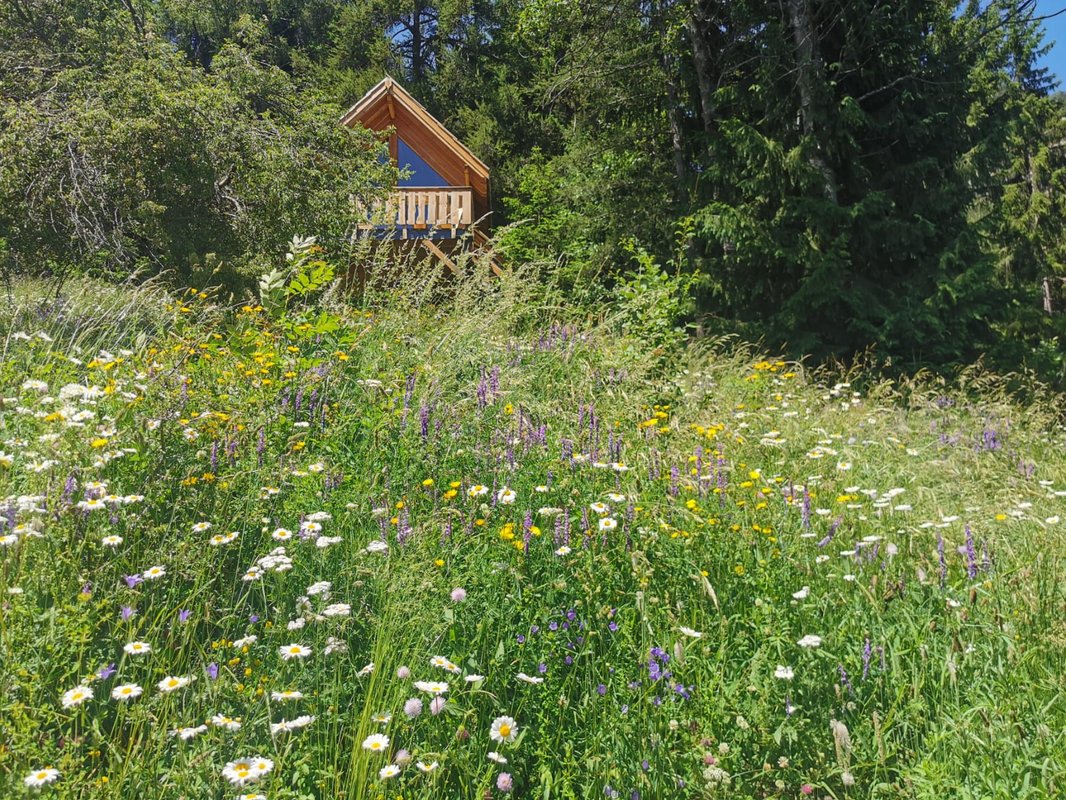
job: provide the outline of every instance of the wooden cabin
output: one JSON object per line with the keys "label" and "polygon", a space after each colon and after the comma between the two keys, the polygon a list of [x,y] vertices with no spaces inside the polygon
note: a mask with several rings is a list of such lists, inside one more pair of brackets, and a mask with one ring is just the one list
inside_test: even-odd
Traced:
{"label": "wooden cabin", "polygon": [[366,219],[359,226],[362,235],[412,241],[412,245],[421,245],[454,272],[458,272],[452,257],[460,240],[482,246],[487,240],[486,233],[490,207],[488,167],[408,92],[389,76],[374,87],[342,117],[345,126],[360,124],[387,137],[391,160],[402,172],[399,184],[386,202],[358,210]]}

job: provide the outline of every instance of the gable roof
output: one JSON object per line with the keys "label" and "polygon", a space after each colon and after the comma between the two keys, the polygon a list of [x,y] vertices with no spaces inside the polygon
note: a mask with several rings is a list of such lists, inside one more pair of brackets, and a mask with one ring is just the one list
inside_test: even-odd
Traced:
{"label": "gable roof", "polygon": [[[490,170],[481,160],[408,92],[390,77],[386,77],[365,94],[341,119],[342,124],[350,126],[357,121],[373,129],[388,127],[390,122],[395,119],[395,104],[400,106],[429,131],[455,156],[483,179],[488,180]],[[387,113],[385,124],[380,124],[382,113]]]}

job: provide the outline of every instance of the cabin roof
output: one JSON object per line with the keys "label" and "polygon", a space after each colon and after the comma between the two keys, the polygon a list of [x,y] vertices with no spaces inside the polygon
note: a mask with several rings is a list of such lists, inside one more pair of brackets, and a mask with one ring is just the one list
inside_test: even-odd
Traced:
{"label": "cabin roof", "polygon": [[[399,105],[438,139],[445,148],[483,179],[488,180],[490,170],[474,153],[453,134],[407,91],[390,77],[386,77],[366,93],[341,119],[342,124],[350,126],[357,121],[373,129],[387,127],[396,117],[394,104]],[[380,124],[383,112],[387,121],[385,125]]]}

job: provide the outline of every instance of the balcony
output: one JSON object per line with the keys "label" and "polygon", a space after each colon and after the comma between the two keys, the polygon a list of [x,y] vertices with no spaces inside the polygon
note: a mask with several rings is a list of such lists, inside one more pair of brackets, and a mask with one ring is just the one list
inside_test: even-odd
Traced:
{"label": "balcony", "polygon": [[435,230],[466,228],[473,222],[472,191],[470,187],[406,187],[399,187],[386,201],[377,201],[369,207],[359,206],[360,216],[366,220],[358,226],[365,229],[396,227],[401,237],[424,236]]}

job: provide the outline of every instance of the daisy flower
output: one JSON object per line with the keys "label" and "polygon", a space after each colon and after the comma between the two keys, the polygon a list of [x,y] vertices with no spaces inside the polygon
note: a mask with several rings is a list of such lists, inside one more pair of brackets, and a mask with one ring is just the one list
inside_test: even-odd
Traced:
{"label": "daisy flower", "polygon": [[32,772],[23,779],[24,785],[31,788],[38,788],[53,783],[59,779],[59,771],[51,767],[46,767]]}
{"label": "daisy flower", "polygon": [[271,760],[256,756],[226,763],[221,774],[233,785],[240,787],[255,781],[272,770],[274,765]]}
{"label": "daisy flower", "polygon": [[594,513],[601,515],[605,515],[609,512],[609,508],[606,504],[596,501],[598,502],[591,503],[589,507]]}
{"label": "daisy flower", "polygon": [[162,566],[153,566],[144,571],[143,576],[144,580],[151,580],[158,579],[166,575],[166,569]]}
{"label": "daisy flower", "polygon": [[690,628],[684,626],[680,626],[679,631],[686,636],[697,639],[702,638],[703,633]]}
{"label": "daisy flower", "polygon": [[435,656],[431,658],[431,665],[438,667],[450,672],[457,674],[461,672],[460,668],[448,659],[441,656]]}
{"label": "daisy flower", "polygon": [[231,542],[238,538],[240,534],[236,531],[232,531],[225,534],[217,534],[212,536],[209,540],[209,544],[217,547]]}
{"label": "daisy flower", "polygon": [[520,680],[527,683],[534,684],[541,684],[545,681],[543,677],[530,676],[523,672],[520,672],[516,677]]}
{"label": "daisy flower", "polygon": [[487,752],[487,758],[495,763],[504,764],[508,763],[508,759],[499,753],[494,751]]}
{"label": "daisy flower", "polygon": [[178,727],[168,732],[171,737],[178,738],[184,741],[191,740],[208,729],[207,725],[199,725],[190,727]]}
{"label": "daisy flower", "polygon": [[121,536],[112,534],[104,537],[101,541],[103,545],[111,547],[116,547],[122,543],[123,539]]}
{"label": "daisy flower", "polygon": [[216,727],[223,728],[229,731],[238,731],[242,726],[241,718],[234,718],[221,714],[216,714],[211,717],[211,724]]}
{"label": "daisy flower", "polygon": [[143,688],[136,684],[122,684],[114,687],[111,692],[112,699],[119,701],[125,701],[139,697],[143,692]]}
{"label": "daisy flower", "polygon": [[295,643],[279,647],[279,653],[283,660],[302,659],[309,657],[312,653],[311,648]]}
{"label": "daisy flower", "polygon": [[91,688],[83,685],[79,685],[63,694],[62,699],[62,707],[67,708],[75,707],[93,698],[93,692]]}
{"label": "daisy flower", "polygon": [[517,733],[517,726],[515,720],[508,716],[500,716],[495,719],[491,726],[489,735],[492,740],[499,743],[509,743],[515,740]]}
{"label": "daisy flower", "polygon": [[436,760],[428,764],[421,761],[416,763],[416,767],[424,774],[428,774],[432,772],[438,768],[439,764]]}
{"label": "daisy flower", "polygon": [[125,644],[123,648],[125,653],[132,656],[151,654],[152,648],[148,643],[137,641]]}
{"label": "daisy flower", "polygon": [[157,685],[158,690],[162,693],[169,693],[189,685],[194,678],[187,676],[167,676],[160,681]]}
{"label": "daisy flower", "polygon": [[608,531],[616,529],[619,523],[614,518],[608,517],[603,517],[598,522],[598,528],[602,531]]}
{"label": "daisy flower", "polygon": [[479,497],[486,495],[489,491],[489,487],[479,484],[471,486],[468,490],[468,496],[472,498]]}
{"label": "daisy flower", "polygon": [[255,643],[258,639],[257,635],[252,634],[233,641],[232,646],[236,649],[242,649]]}
{"label": "daisy flower", "polygon": [[517,493],[509,488],[505,487],[497,492],[497,499],[500,504],[505,505],[511,505],[517,500]]}
{"label": "daisy flower", "polygon": [[362,745],[363,749],[374,752],[384,752],[388,749],[390,740],[388,736],[383,734],[372,734],[363,741]]}
{"label": "daisy flower", "polygon": [[555,550],[555,554],[561,556],[567,555],[572,551],[570,547],[566,545],[564,545]]}
{"label": "daisy flower", "polygon": [[478,682],[484,680],[484,676],[477,674],[471,674],[466,676],[465,676],[464,680],[469,683],[473,683]]}
{"label": "daisy flower", "polygon": [[302,715],[290,721],[284,719],[278,723],[272,723],[270,727],[272,736],[281,733],[290,732],[307,726],[314,722],[315,717],[310,715]]}
{"label": "daisy flower", "polygon": [[421,691],[436,695],[440,695],[448,692],[449,686],[447,682],[421,681],[416,681],[414,686]]}
{"label": "daisy flower", "polygon": [[379,779],[385,780],[399,775],[400,771],[400,767],[394,764],[383,766],[379,771]]}
{"label": "daisy flower", "polygon": [[205,521],[204,521],[193,524],[192,529],[193,532],[205,532],[213,527],[212,523]]}
{"label": "daisy flower", "polygon": [[283,690],[281,691],[273,691],[271,694],[271,698],[274,702],[295,701],[303,699],[303,693],[297,690]]}

